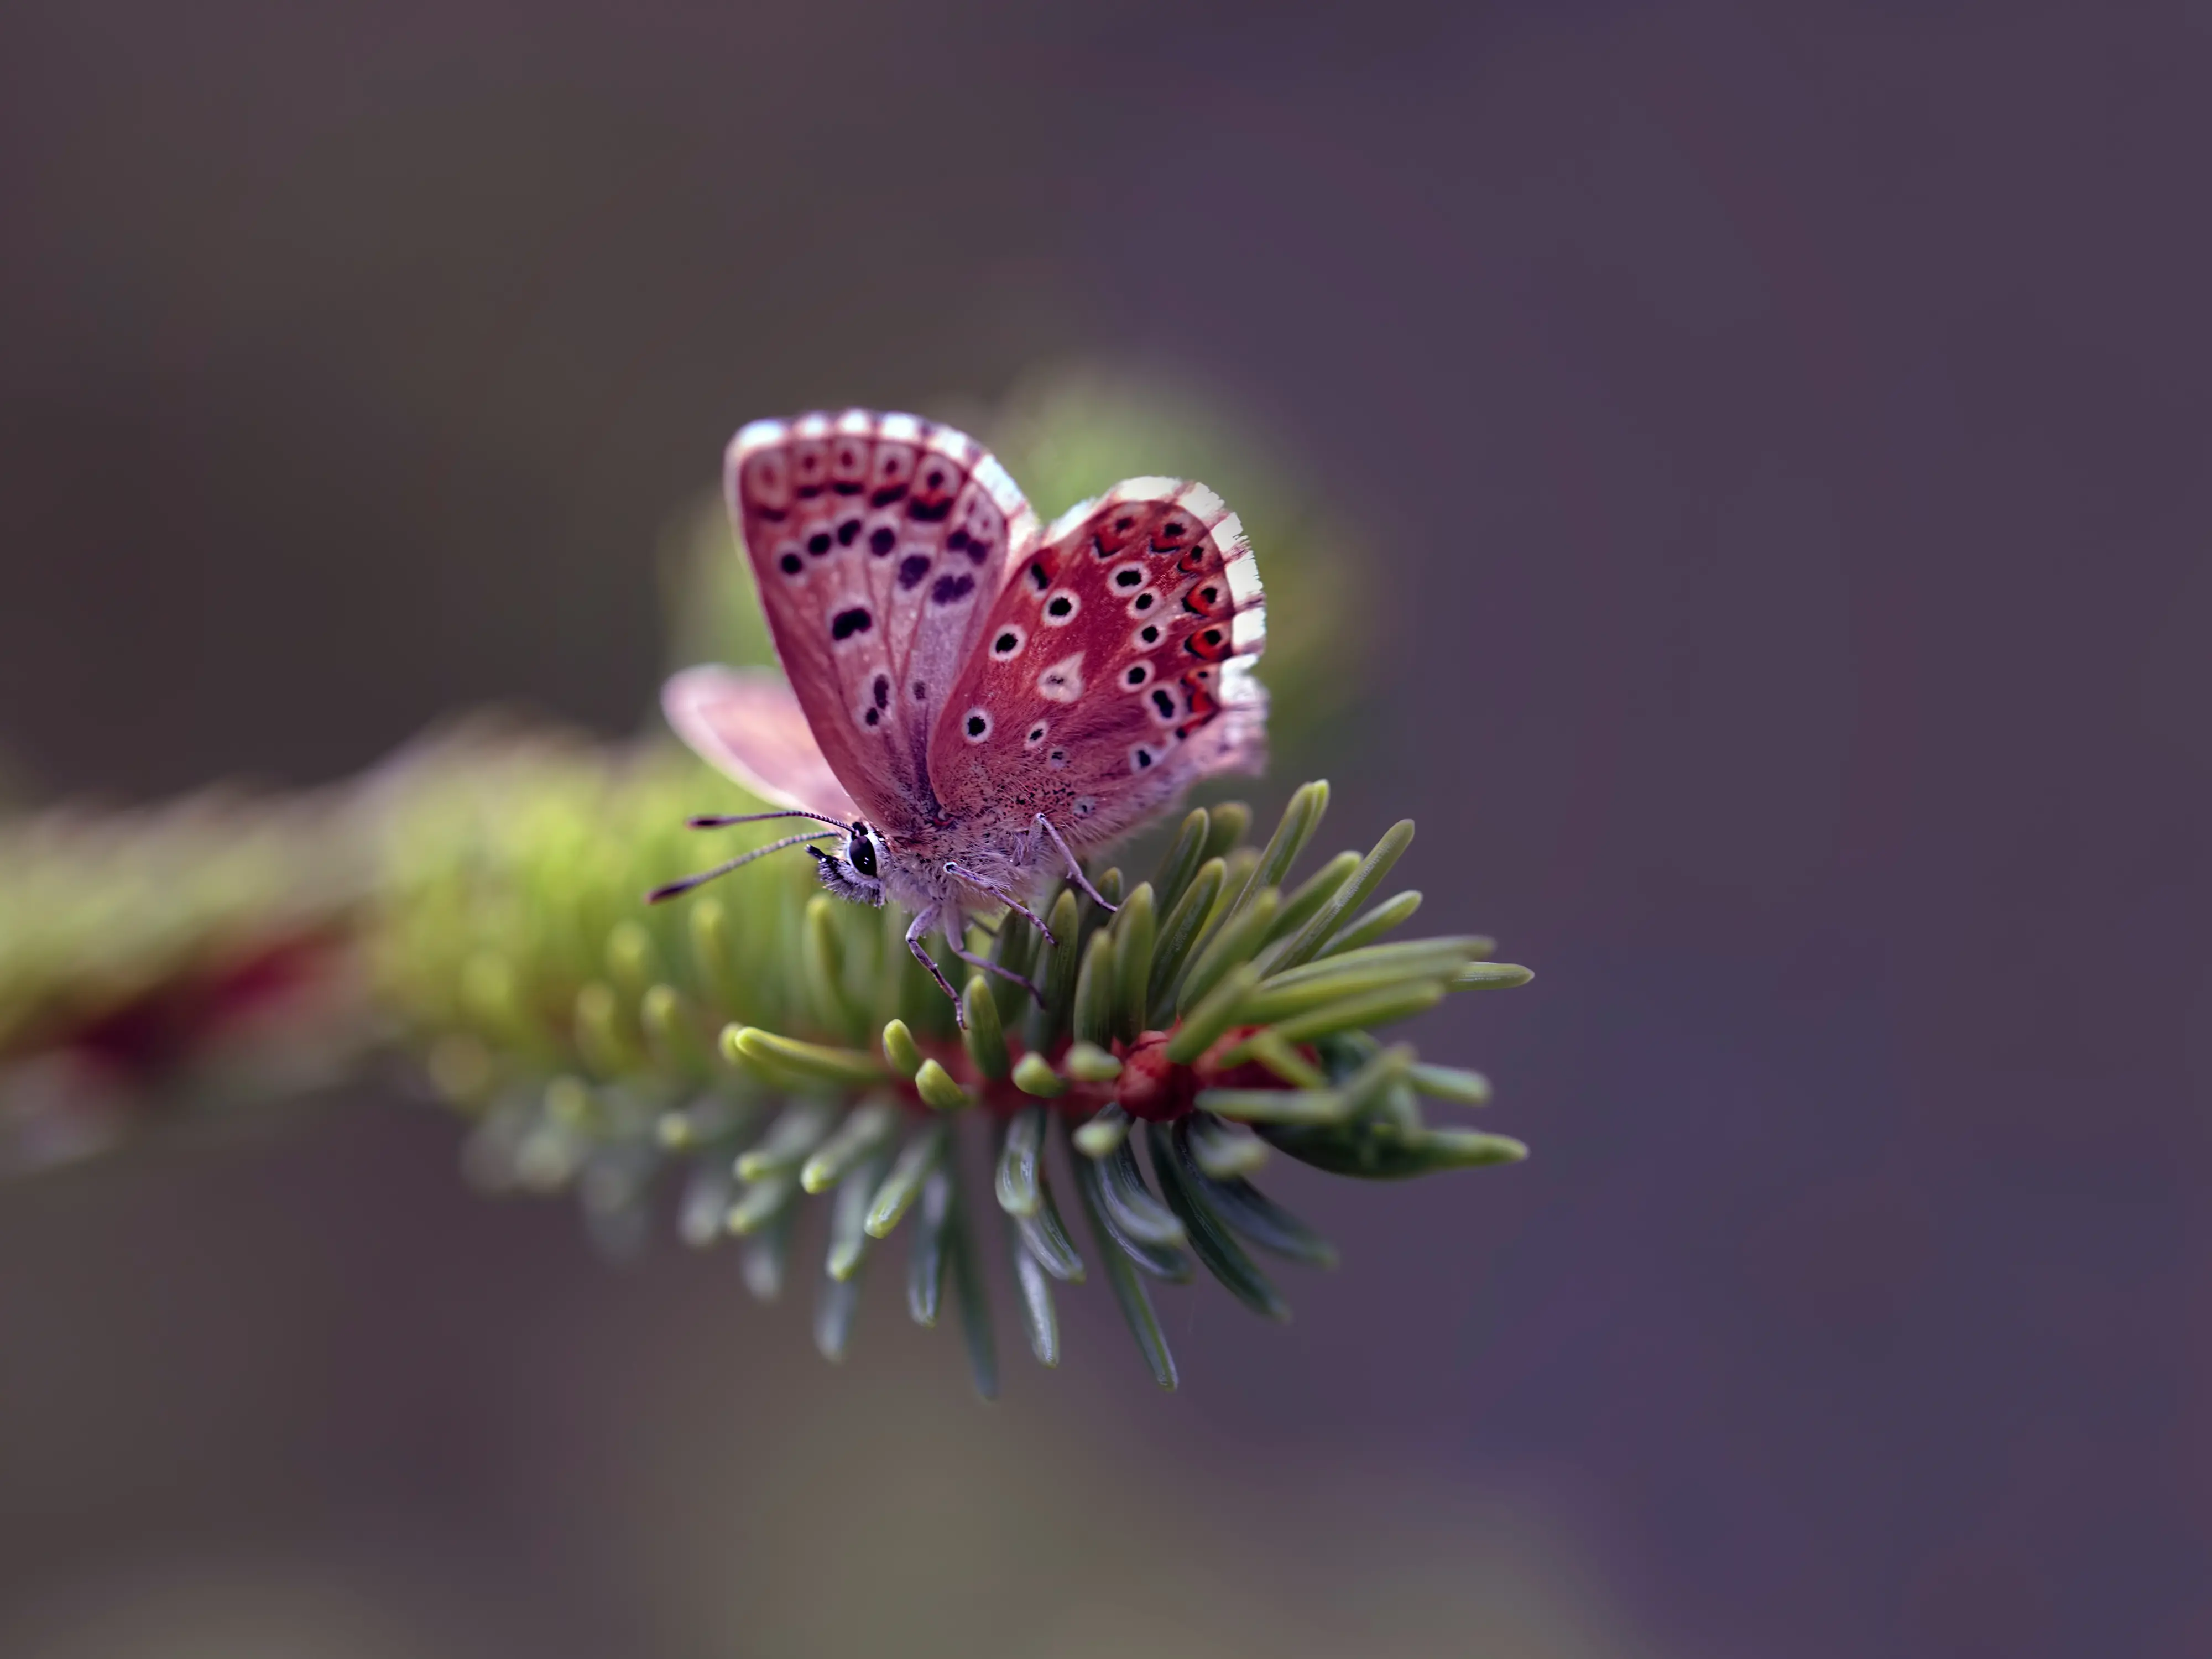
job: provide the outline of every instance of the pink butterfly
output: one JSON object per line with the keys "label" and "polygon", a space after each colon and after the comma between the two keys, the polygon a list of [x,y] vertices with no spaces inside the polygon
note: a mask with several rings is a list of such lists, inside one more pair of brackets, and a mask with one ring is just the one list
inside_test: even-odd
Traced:
{"label": "pink butterfly", "polygon": [[[809,846],[825,888],[873,906],[890,898],[914,912],[907,944],[949,996],[955,994],[924,943],[934,927],[961,961],[1003,973],[965,948],[966,912],[1010,906],[1044,928],[1028,902],[1062,871],[1097,900],[1076,857],[1153,819],[1199,778],[1261,766],[1267,695],[1249,672],[1265,645],[1261,584],[1238,520],[1204,484],[1158,477],[1131,478],[1044,529],[1000,463],[965,434],[912,416],[854,410],[747,424],[728,447],[725,488],[789,684],[766,672],[696,667],[672,678],[662,698],[670,724],[702,757],[788,811],[693,821],[703,827],[794,815],[831,825],[844,844],[837,854]],[[831,836],[817,830],[793,836],[652,894],[670,897],[765,853]]]}

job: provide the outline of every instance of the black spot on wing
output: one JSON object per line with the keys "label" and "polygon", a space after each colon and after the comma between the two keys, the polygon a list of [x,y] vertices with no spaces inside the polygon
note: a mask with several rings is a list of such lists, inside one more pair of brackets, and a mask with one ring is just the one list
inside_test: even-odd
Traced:
{"label": "black spot on wing", "polygon": [[940,605],[951,605],[965,598],[975,590],[975,580],[971,574],[941,575],[932,587],[930,598],[933,603]]}
{"label": "black spot on wing", "polygon": [[870,498],[872,506],[878,508],[892,504],[903,497],[907,494],[908,485],[902,482],[884,485],[873,492]]}
{"label": "black spot on wing", "polygon": [[887,707],[890,693],[890,683],[887,676],[880,673],[875,677],[872,689],[872,700],[876,708],[880,709]]}
{"label": "black spot on wing", "polygon": [[908,516],[916,522],[929,523],[943,521],[950,516],[953,503],[949,498],[931,504],[917,497],[908,501]]}
{"label": "black spot on wing", "polygon": [[898,585],[903,590],[910,590],[920,584],[928,574],[932,562],[927,555],[908,554],[901,562],[898,572]]}
{"label": "black spot on wing", "polygon": [[871,532],[869,539],[870,550],[878,557],[887,556],[891,551],[896,541],[896,532],[888,526],[881,526]]}
{"label": "black spot on wing", "polygon": [[831,629],[833,640],[841,641],[858,633],[866,631],[872,625],[870,613],[865,607],[856,607],[839,612],[833,619]]}
{"label": "black spot on wing", "polygon": [[830,534],[825,531],[815,532],[809,539],[806,545],[809,553],[816,556],[826,556],[830,550],[832,544]]}
{"label": "black spot on wing", "polygon": [[839,545],[850,546],[856,538],[861,526],[860,519],[851,519],[840,525],[836,532],[836,538]]}
{"label": "black spot on wing", "polygon": [[799,556],[796,552],[785,552],[779,560],[779,568],[787,575],[794,575],[799,573],[804,566]]}

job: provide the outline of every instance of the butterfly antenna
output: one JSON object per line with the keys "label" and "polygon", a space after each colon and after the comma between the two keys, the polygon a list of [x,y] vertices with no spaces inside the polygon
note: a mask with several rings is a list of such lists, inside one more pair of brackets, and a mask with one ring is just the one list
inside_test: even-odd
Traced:
{"label": "butterfly antenna", "polygon": [[[830,837],[833,831],[819,830],[793,835],[749,852],[709,869],[653,890],[645,896],[646,903],[656,903],[672,898],[730,872],[757,859],[800,843]],[[793,816],[788,813],[761,816]]]}
{"label": "butterfly antenna", "polygon": [[805,809],[790,809],[782,811],[735,816],[709,815],[695,816],[687,820],[687,826],[696,830],[720,828],[793,817],[805,817],[833,826],[842,832],[846,827],[844,821]]}

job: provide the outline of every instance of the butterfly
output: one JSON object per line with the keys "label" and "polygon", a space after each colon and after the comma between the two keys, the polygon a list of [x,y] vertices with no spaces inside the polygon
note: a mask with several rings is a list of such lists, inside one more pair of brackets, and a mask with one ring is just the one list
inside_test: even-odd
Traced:
{"label": "butterfly", "polygon": [[664,688],[663,709],[673,730],[709,763],[785,811],[691,820],[699,828],[797,816],[831,828],[801,831],[647,896],[665,900],[768,853],[805,843],[824,888],[848,900],[911,910],[906,944],[947,995],[959,1000],[927,945],[934,928],[953,956],[986,972],[1008,971],[966,949],[967,915],[1010,907],[1051,936],[1031,904],[1061,874],[1103,905],[1079,858],[1154,819],[1200,778],[1261,769],[1267,696],[1251,673],[1266,640],[1263,589],[1238,520],[1205,484],[1162,477],[1130,478],[1043,527],[1005,469],[971,437],[916,416],[857,410],[749,423],[727,447],[726,501],[756,580],[784,675],[708,665],[680,672]]}

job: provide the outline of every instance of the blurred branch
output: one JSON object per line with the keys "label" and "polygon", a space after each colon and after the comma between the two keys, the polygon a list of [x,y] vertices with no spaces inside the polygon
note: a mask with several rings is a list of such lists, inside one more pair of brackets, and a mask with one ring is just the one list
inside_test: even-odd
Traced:
{"label": "blurred branch", "polygon": [[[1011,981],[969,979],[966,1029],[902,945],[903,915],[832,901],[799,859],[758,861],[679,904],[647,908],[640,895],[699,862],[688,816],[752,805],[735,787],[665,744],[613,750],[512,730],[475,728],[422,746],[340,796],[296,803],[213,802],[106,821],[38,818],[0,833],[0,914],[12,920],[0,997],[0,1098],[9,1168],[46,1168],[232,1105],[332,1079],[380,1048],[413,1056],[439,1094],[472,1122],[464,1166],[489,1191],[575,1192],[594,1237],[620,1254],[643,1242],[659,1194],[690,1243],[744,1240],[748,1282],[763,1296],[781,1291],[795,1210],[811,1194],[834,1195],[817,1341],[834,1358],[850,1340],[860,1270],[878,1240],[906,1226],[910,1310],[934,1323],[950,1279],[985,1393],[997,1382],[976,1252],[1008,1250],[1028,1346],[1048,1364],[1058,1358],[1053,1286],[1101,1263],[1157,1379],[1176,1381],[1150,1289],[1206,1270],[1255,1312],[1283,1318],[1287,1306],[1249,1251],[1325,1264],[1334,1251],[1247,1180],[1276,1153],[1341,1175],[1390,1179],[1523,1157],[1510,1138],[1426,1122],[1419,1097],[1480,1105],[1488,1085],[1370,1035],[1459,991],[1524,983],[1480,938],[1392,941],[1419,897],[1383,890],[1412,824],[1292,878],[1323,820],[1327,785],[1301,788],[1264,846],[1247,845],[1243,807],[1194,810],[1147,882],[1099,872],[1114,915],[1062,886],[1044,907],[1056,944],[1011,913],[969,947],[1045,988],[1041,1005]],[[957,1133],[980,1136],[998,1171],[991,1201],[960,1190]],[[1094,1238],[1072,1238],[1047,1171],[1062,1159]]]}

